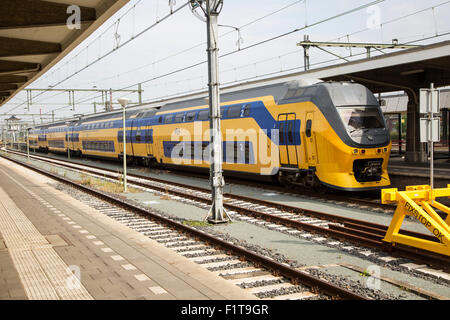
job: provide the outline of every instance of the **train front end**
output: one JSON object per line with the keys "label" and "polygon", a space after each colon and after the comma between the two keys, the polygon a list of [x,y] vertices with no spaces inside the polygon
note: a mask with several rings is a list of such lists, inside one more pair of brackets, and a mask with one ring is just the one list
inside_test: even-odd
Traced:
{"label": "train front end", "polygon": [[361,85],[353,83],[328,83],[323,86],[324,93],[330,99],[322,99],[322,103],[329,101],[321,106],[322,112],[325,112],[329,125],[328,130],[322,131],[323,153],[328,155],[316,173],[323,184],[333,188],[349,191],[362,191],[382,188],[391,185],[387,169],[391,150],[391,144],[390,133],[387,127],[386,122],[378,101],[370,90]]}

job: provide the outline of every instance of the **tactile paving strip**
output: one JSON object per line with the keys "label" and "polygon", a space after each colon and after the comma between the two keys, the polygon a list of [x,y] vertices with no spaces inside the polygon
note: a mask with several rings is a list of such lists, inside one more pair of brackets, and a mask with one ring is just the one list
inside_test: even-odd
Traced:
{"label": "tactile paving strip", "polygon": [[77,282],[71,270],[53,249],[46,239],[35,227],[22,211],[18,208],[14,202],[2,188],[0,188],[0,231],[2,234],[27,295],[30,300],[57,300],[61,299],[74,300],[89,300],[93,298],[81,283]]}

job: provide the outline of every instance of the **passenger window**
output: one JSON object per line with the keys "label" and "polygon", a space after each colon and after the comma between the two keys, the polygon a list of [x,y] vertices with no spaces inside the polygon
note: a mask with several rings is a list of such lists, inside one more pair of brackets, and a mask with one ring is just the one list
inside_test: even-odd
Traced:
{"label": "passenger window", "polygon": [[221,119],[224,119],[225,112],[225,108],[222,107],[220,111]]}
{"label": "passenger window", "polygon": [[195,117],[196,112],[195,114],[195,112],[191,112],[187,114],[186,119],[187,122],[194,121]]}
{"label": "passenger window", "polygon": [[241,113],[241,107],[240,105],[238,106],[233,106],[229,107],[227,114],[227,117],[230,118],[235,118],[240,117]]}
{"label": "passenger window", "polygon": [[158,120],[158,123],[162,123],[162,116],[160,116]]}
{"label": "passenger window", "polygon": [[167,115],[166,117],[165,115],[164,123],[167,124],[171,123],[173,118],[173,115]]}
{"label": "passenger window", "polygon": [[306,135],[307,137],[311,137],[311,136],[312,130],[311,132],[312,124],[312,120],[307,120],[306,125]]}
{"label": "passenger window", "polygon": [[178,123],[179,123],[183,122],[184,114],[185,113],[180,113],[175,116],[175,121],[173,122]]}
{"label": "passenger window", "polygon": [[245,106],[244,104],[243,112],[242,116],[244,117],[248,117],[250,116],[251,106],[250,104],[246,104]]}
{"label": "passenger window", "polygon": [[141,140],[141,131],[137,131],[136,134],[136,142],[140,142]]}
{"label": "passenger window", "polygon": [[209,110],[202,110],[204,111],[200,111],[198,115],[198,120],[201,121],[208,120],[209,118]]}

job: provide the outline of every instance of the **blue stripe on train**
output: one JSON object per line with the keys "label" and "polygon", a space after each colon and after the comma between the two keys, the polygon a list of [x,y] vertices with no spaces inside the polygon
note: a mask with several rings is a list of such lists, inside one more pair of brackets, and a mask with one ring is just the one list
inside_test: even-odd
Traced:
{"label": "blue stripe on train", "polygon": [[[226,120],[252,118],[256,121],[261,130],[265,130],[268,137],[274,143],[278,144],[278,137],[272,137],[272,130],[278,129],[279,122],[273,118],[271,114],[267,109],[262,101],[255,101],[257,102],[246,103],[245,105],[250,105],[250,114],[247,116],[232,118],[223,117]],[[197,118],[200,111],[209,110],[207,109],[200,109],[200,110],[180,112],[176,112],[169,114],[155,116],[151,118],[131,119],[126,120],[126,127],[131,128],[136,127],[161,126],[168,125],[163,123],[159,123],[159,118],[168,115],[185,114],[189,112],[195,112]],[[103,127],[99,128],[92,124],[73,127],[73,132],[89,131],[115,129],[119,129],[123,128],[123,120],[114,120],[112,121],[106,121],[101,123]],[[295,122],[294,139],[293,143],[286,142],[285,144],[292,145],[301,145],[300,133],[300,120],[288,120]],[[153,143],[153,132],[151,129],[151,141],[143,139],[139,142],[135,142],[137,130],[131,130],[127,129],[127,141],[131,141],[133,143]],[[55,131],[49,130],[41,130],[33,133],[41,134]],[[236,105],[223,106],[225,116],[228,108]],[[181,123],[191,123],[195,121],[189,121]],[[121,133],[119,130],[118,137],[121,137]],[[130,138],[130,131],[134,132],[133,133]],[[146,129],[139,131],[148,131]],[[242,108],[245,104],[241,104]],[[202,120],[206,122],[210,120]],[[68,131],[65,128],[64,131]]]}

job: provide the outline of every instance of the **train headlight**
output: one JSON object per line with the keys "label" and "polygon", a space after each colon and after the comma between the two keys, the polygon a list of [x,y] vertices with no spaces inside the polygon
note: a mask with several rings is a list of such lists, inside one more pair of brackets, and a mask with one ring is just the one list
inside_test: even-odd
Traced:
{"label": "train headlight", "polygon": [[385,153],[388,152],[388,148],[384,148],[384,151]]}
{"label": "train headlight", "polygon": [[361,150],[361,154],[365,154],[366,152],[366,150]]}
{"label": "train headlight", "polygon": [[382,149],[377,149],[377,153],[380,154],[382,151]]}
{"label": "train headlight", "polygon": [[354,149],[353,152],[353,154],[358,154],[358,149]]}

